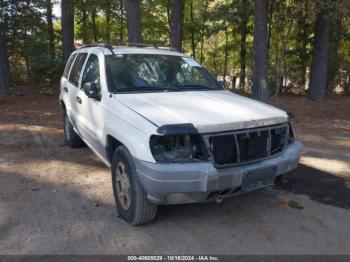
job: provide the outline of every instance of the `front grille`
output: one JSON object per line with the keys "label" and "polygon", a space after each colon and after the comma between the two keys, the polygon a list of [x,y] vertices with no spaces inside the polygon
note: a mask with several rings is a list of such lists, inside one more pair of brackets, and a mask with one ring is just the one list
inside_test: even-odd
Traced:
{"label": "front grille", "polygon": [[265,159],[275,155],[281,153],[287,144],[289,135],[289,128],[288,124],[282,124],[273,126],[227,132],[219,134],[213,134],[207,135],[206,140],[207,144],[208,144],[211,156],[214,163],[217,167],[223,167],[248,163]]}

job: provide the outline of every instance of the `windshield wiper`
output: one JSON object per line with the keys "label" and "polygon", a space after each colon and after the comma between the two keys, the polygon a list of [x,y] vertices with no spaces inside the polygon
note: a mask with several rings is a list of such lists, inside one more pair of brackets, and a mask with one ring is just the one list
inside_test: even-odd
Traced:
{"label": "windshield wiper", "polygon": [[143,92],[148,91],[161,91],[165,92],[170,91],[180,91],[182,90],[176,87],[162,87],[150,86],[144,85],[146,86],[137,86],[121,88],[114,91],[117,93],[120,92],[135,92],[139,91]]}
{"label": "windshield wiper", "polygon": [[196,84],[187,84],[185,85],[177,85],[178,88],[193,89],[211,90],[221,90],[221,88],[214,87],[210,87],[202,85]]}

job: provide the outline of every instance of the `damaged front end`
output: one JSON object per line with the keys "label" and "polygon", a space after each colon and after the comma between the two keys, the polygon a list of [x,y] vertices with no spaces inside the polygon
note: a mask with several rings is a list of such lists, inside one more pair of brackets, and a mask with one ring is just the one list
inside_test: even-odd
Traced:
{"label": "damaged front end", "polygon": [[150,145],[151,151],[156,162],[163,163],[184,163],[204,161],[210,161],[214,164],[216,168],[221,168],[261,161],[278,155],[283,152],[290,142],[294,140],[294,134],[289,122],[282,124],[224,132],[204,134],[200,134],[189,124],[169,126],[163,126],[158,129],[159,135],[152,135],[150,139]]}
{"label": "damaged front end", "polygon": [[209,155],[204,142],[202,138],[199,134],[170,134],[168,135],[153,135],[150,140],[150,147],[154,158],[157,162],[164,163],[185,163],[203,161],[209,161]]}
{"label": "damaged front end", "polygon": [[215,200],[220,203],[224,198],[267,187],[273,185],[278,177],[288,173],[297,167],[303,147],[301,143],[295,139],[290,123],[286,122],[281,124],[225,132],[201,133],[187,125],[165,126],[158,128],[158,135],[152,135],[150,139],[150,148],[156,163],[134,160],[142,184],[150,201],[157,204],[172,204],[202,202]]}
{"label": "damaged front end", "polygon": [[217,168],[221,168],[230,166],[241,165],[264,160],[281,154],[286,148],[290,142],[294,140],[294,135],[290,123],[285,123],[276,125],[246,129],[228,132],[204,135],[204,139],[208,147],[214,164]]}

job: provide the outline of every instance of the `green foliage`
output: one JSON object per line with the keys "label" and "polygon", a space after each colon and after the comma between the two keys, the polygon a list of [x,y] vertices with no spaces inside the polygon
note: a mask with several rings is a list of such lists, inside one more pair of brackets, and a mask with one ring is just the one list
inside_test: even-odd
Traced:
{"label": "green foliage", "polygon": [[[1,16],[6,32],[5,36],[8,44],[7,48],[12,66],[12,73],[15,83],[22,83],[25,81],[32,83],[39,83],[48,79],[53,80],[57,80],[61,73],[63,66],[61,59],[51,57],[48,48],[48,35],[47,24],[45,20],[46,11],[45,9],[46,5],[44,0],[28,1],[16,1],[1,1],[1,8],[2,12]],[[22,78],[26,74],[26,79]]]}
{"label": "green foliage", "polygon": [[[290,83],[303,89],[307,84],[307,76],[310,71],[315,17],[320,10],[326,10],[330,14],[331,24],[331,44],[329,62],[329,86],[334,87],[338,85],[345,87],[349,86],[350,64],[350,5],[348,0],[269,0],[269,26],[269,87],[272,93],[276,89],[279,76],[283,76],[283,85]],[[254,0],[185,0],[183,49],[186,54],[195,56],[197,60],[201,62],[215,75],[239,76],[242,61],[241,52],[241,37],[244,30],[244,19],[246,19],[247,35],[245,44],[246,54],[245,62],[246,66],[246,83],[250,85],[252,62],[253,22]],[[9,0],[0,2],[0,21],[3,25],[14,79],[18,84],[26,81],[37,83],[45,82],[47,79],[56,80],[60,77],[63,67],[60,43],[60,21],[56,17],[54,24],[56,56],[52,57],[49,51],[48,34],[46,16],[46,0]],[[127,35],[125,4],[123,0],[75,0],[75,38],[77,42],[91,43],[95,41],[100,42],[120,43],[126,41]],[[155,43],[165,46],[169,45],[169,25],[168,21],[169,9],[168,0],[142,0],[141,5],[143,40],[148,43]]]}

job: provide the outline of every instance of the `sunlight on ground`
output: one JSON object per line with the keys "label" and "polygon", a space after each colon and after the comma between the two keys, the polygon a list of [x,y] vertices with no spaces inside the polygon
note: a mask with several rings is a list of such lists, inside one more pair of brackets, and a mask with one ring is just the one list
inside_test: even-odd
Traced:
{"label": "sunlight on ground", "polygon": [[[48,190],[54,193],[61,191],[75,192],[87,199],[107,205],[113,204],[108,194],[106,196],[106,190],[107,188],[111,190],[110,179],[110,173],[107,168],[93,167],[77,163],[73,163],[67,164],[67,161],[53,160],[46,161],[42,161],[34,163],[17,164],[16,167],[21,170],[25,170],[25,172],[8,172],[13,176],[17,176],[27,181],[28,185],[27,191],[33,188],[39,188],[42,190]],[[82,179],[75,180],[78,176]]]}
{"label": "sunlight on ground", "polygon": [[338,174],[345,175],[349,175],[350,165],[350,164],[344,161],[336,159],[321,158],[315,157],[303,156],[300,161],[300,163],[314,168],[331,174],[340,175]]}

